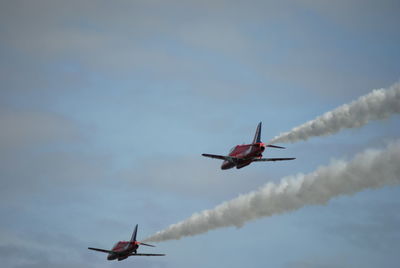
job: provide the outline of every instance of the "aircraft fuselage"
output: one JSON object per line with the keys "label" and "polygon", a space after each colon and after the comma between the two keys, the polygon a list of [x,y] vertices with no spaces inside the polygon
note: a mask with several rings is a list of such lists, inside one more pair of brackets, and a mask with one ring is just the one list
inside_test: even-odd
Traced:
{"label": "aircraft fuselage", "polygon": [[237,159],[235,162],[227,161],[226,159],[222,164],[220,168],[224,170],[229,169],[235,167],[239,169],[246,166],[250,164],[254,159],[263,157],[262,156],[262,154],[265,149],[264,145],[261,143],[253,143],[255,144],[250,144],[238,145],[233,148],[229,154],[229,156],[233,157]]}
{"label": "aircraft fuselage", "polygon": [[137,248],[139,247],[138,244],[129,242],[130,241],[119,241],[112,249],[113,253],[109,253],[107,257],[107,260],[113,260],[118,259],[118,261],[120,261],[129,257],[132,253],[136,252]]}

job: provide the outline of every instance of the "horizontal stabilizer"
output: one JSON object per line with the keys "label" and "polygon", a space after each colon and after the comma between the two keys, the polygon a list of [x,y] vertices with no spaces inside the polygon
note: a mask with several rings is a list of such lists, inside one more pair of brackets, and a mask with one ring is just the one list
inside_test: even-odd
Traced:
{"label": "horizontal stabilizer", "polygon": [[148,244],[141,242],[138,243],[141,245],[152,247],[156,247],[154,245]]}
{"label": "horizontal stabilizer", "polygon": [[269,147],[282,149],[286,149],[287,148],[279,146],[273,145],[266,145],[266,147]]}
{"label": "horizontal stabilizer", "polygon": [[254,159],[253,162],[271,161],[278,161],[293,160],[297,158],[261,158],[259,159]]}
{"label": "horizontal stabilizer", "polygon": [[154,254],[140,253],[133,253],[129,256],[165,256],[165,254]]}
{"label": "horizontal stabilizer", "polygon": [[110,250],[100,249],[98,248],[94,248],[88,247],[88,249],[101,252],[106,253],[114,253],[114,252]]}

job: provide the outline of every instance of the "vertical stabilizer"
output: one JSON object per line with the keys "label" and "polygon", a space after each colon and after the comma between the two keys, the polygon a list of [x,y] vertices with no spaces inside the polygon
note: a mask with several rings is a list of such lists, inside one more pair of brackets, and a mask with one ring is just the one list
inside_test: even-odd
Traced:
{"label": "vertical stabilizer", "polygon": [[255,143],[260,143],[261,141],[261,129],[262,123],[260,122],[257,127],[255,135],[252,143],[254,144]]}
{"label": "vertical stabilizer", "polygon": [[138,224],[136,225],[134,230],[130,241],[133,242],[137,241],[136,240],[137,231],[138,227]]}

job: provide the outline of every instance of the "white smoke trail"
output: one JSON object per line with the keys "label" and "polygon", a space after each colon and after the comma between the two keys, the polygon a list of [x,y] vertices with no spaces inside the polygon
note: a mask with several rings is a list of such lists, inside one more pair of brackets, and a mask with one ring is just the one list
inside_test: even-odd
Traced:
{"label": "white smoke trail", "polygon": [[350,195],[369,188],[376,188],[400,183],[400,140],[390,145],[384,150],[368,150],[355,156],[351,162],[339,161],[333,161],[330,165],[319,168],[315,171],[306,175],[300,174],[283,178],[279,184],[268,183],[258,190],[239,196],[233,200],[224,202],[213,209],[194,214],[186,220],[176,223],[146,239],[145,241],[162,241],[200,234],[214,229],[231,226],[239,227],[252,220],[295,210],[307,205],[323,204],[336,196],[345,195]]}
{"label": "white smoke trail", "polygon": [[396,83],[388,89],[377,89],[368,94],[363,96],[349,104],[345,104],[314,119],[294,128],[290,131],[281,134],[272,139],[269,143],[288,142],[294,142],[308,139],[315,136],[324,136],[336,133],[345,128],[358,128],[368,123],[369,121],[374,120],[384,119],[395,113],[400,113],[400,83]]}

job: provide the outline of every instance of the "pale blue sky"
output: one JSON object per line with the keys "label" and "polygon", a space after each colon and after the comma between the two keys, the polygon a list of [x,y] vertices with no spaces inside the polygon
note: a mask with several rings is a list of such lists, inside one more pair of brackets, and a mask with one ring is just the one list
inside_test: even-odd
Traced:
{"label": "pale blue sky", "polygon": [[265,141],[340,105],[378,88],[388,87],[400,79],[400,1],[361,1],[344,1],[0,1],[0,8],[0,147],[0,213],[0,263],[6,267],[183,267],[378,267],[397,267],[399,262],[400,234],[399,187],[370,190],[348,197],[338,197],[324,206],[307,207],[295,212],[251,222],[240,229],[228,228],[193,237],[158,244],[158,248],[139,248],[143,252],[163,252],[167,257],[147,259],[132,258],[120,263],[107,262],[105,255],[87,250],[88,246],[109,248],[116,240],[129,239],[135,223],[139,224],[139,238],[144,238],[201,210],[211,208],[221,202],[258,188],[268,181],[277,181],[284,176],[311,171],[335,158],[349,159],[356,153],[368,147],[381,147],[399,136],[400,120],[398,115],[383,121],[373,122],[363,128],[344,131],[333,136],[286,145],[288,150],[268,150],[264,155],[272,157],[298,157],[295,161],[280,163],[257,163],[240,170],[220,171],[220,161],[202,158],[201,153],[225,154],[234,145],[251,141],[258,121],[263,121],[262,137]]}

